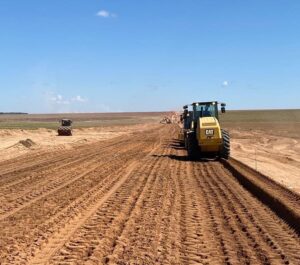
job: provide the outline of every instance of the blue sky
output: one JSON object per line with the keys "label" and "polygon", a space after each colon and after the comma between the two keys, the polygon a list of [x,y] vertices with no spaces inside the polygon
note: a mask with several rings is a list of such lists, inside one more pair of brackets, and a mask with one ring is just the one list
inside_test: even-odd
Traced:
{"label": "blue sky", "polygon": [[152,0],[91,0],[87,1],[79,0],[0,0],[0,82],[1,98],[0,111],[24,111],[32,113],[68,112],[146,111],[175,110],[192,101],[218,100],[227,102],[228,109],[300,108],[300,0],[256,0],[248,1],[226,0],[187,0],[183,1],[165,0],[156,1]]}

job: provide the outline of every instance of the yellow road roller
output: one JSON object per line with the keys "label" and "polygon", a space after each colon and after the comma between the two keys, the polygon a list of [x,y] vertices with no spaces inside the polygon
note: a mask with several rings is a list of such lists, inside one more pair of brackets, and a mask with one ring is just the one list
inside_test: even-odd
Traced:
{"label": "yellow road roller", "polygon": [[187,153],[190,158],[194,158],[198,156],[210,156],[228,159],[230,155],[230,138],[229,133],[225,130],[221,128],[219,121],[219,110],[218,106],[221,105],[221,113],[225,113],[225,103],[219,103],[216,101],[212,101],[210,102],[196,102],[188,106],[191,107],[191,111],[185,111],[190,114],[188,120],[184,120],[183,116],[183,123],[188,127],[185,131],[184,143],[187,150]]}

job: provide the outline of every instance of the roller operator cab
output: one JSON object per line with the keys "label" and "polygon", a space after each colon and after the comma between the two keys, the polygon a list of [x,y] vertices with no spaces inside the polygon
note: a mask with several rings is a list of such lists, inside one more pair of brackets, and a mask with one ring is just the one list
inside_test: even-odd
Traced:
{"label": "roller operator cab", "polygon": [[[187,131],[185,139],[185,145],[187,149],[189,157],[194,157],[199,154],[203,156],[209,156],[220,157],[228,159],[230,152],[230,141],[228,132],[222,129],[219,122],[219,112],[218,107],[219,103],[215,101],[210,102],[196,102],[191,105],[192,109],[191,113],[192,115],[190,125],[190,127]],[[225,106],[226,106],[223,102],[221,105],[221,112],[225,114]]]}
{"label": "roller operator cab", "polygon": [[68,119],[62,119],[61,122],[61,126],[71,126],[72,124],[72,120]]}

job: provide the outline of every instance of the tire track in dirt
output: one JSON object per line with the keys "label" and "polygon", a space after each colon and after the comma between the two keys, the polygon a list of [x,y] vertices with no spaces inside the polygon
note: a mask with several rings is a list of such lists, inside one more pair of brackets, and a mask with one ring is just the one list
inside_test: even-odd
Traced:
{"label": "tire track in dirt", "polygon": [[[47,241],[47,245],[38,253],[34,257],[28,264],[43,264],[47,263],[50,258],[59,250],[64,246],[65,242],[67,242],[77,229],[79,229],[95,212],[101,205],[105,203],[114,192],[126,181],[128,176],[134,168],[135,164],[133,164],[126,169],[127,173],[122,178],[117,180],[112,186],[107,193],[101,192],[101,199],[90,205],[91,206],[81,210],[80,215],[75,216],[72,220],[68,222],[67,227],[64,227],[64,229],[59,231]],[[98,193],[100,193],[98,189]],[[121,173],[124,174],[124,172]]]}
{"label": "tire track in dirt", "polygon": [[[36,178],[41,177],[42,174],[46,175],[47,174],[53,173],[54,169],[56,170],[62,170],[76,164],[95,156],[96,154],[101,155],[101,152],[124,144],[127,141],[123,139],[119,142],[113,142],[108,145],[103,146],[102,144],[97,145],[99,149],[95,152],[91,152],[91,150],[95,149],[95,143],[92,147],[90,144],[87,148],[86,146],[73,150],[63,151],[63,154],[59,153],[52,159],[53,153],[47,154],[41,159],[43,160],[33,161],[34,165],[19,169],[14,170],[7,173],[1,173],[0,182],[0,190],[8,188],[14,188],[14,186],[18,187],[21,183],[26,181],[32,183]],[[33,159],[27,157],[27,162],[26,160],[22,163],[30,163]],[[38,176],[34,173],[38,172],[40,174]]]}
{"label": "tire track in dirt", "polygon": [[[142,192],[146,183],[150,181],[149,177],[140,178],[142,172],[153,171],[156,164],[151,165],[147,163],[145,158],[144,161],[140,162],[138,167],[127,175],[128,179],[122,179],[123,184],[114,195],[111,191],[109,194],[112,198],[106,198],[107,202],[102,201],[94,208],[90,215],[84,215],[80,224],[82,227],[77,226],[71,230],[71,234],[77,233],[76,234],[75,238],[71,239],[67,243],[63,240],[58,240],[59,246],[46,259],[42,257],[43,263],[47,263],[51,257],[52,259],[52,263],[59,263],[63,261],[68,261],[77,260],[78,263],[82,263],[85,258],[91,256],[93,252],[97,253],[98,259],[108,260],[107,251],[114,246],[117,232],[122,230],[124,223],[130,214],[135,202]],[[102,257],[99,259],[99,251],[95,246],[101,242],[101,249]],[[99,237],[107,233],[107,239],[102,242]],[[57,253],[56,252],[62,244],[65,244],[64,248]],[[104,203],[106,204],[103,208],[97,209]],[[87,243],[93,237],[92,244]],[[47,249],[51,248],[51,244],[45,248]],[[45,256],[43,251],[41,253],[41,257]],[[107,224],[107,215],[110,219]],[[39,259],[37,263],[41,262]],[[54,257],[51,256],[55,254]]]}
{"label": "tire track in dirt", "polygon": [[[156,167],[150,172],[144,170],[142,175],[152,178],[148,185],[145,185],[134,206],[126,215],[126,222],[121,222],[121,230],[118,223],[110,222],[111,228],[105,227],[106,233],[99,233],[103,240],[99,242],[95,237],[85,235],[93,233],[82,232],[84,236],[74,239],[68,249],[64,249],[48,264],[60,264],[64,261],[92,264],[100,261],[104,264],[127,264],[131,263],[142,264],[253,264],[297,264],[299,260],[296,249],[300,246],[294,233],[284,233],[286,239],[290,237],[289,242],[283,241],[291,251],[281,251],[274,241],[260,234],[252,235],[252,228],[248,221],[249,216],[243,218],[243,211],[237,208],[235,199],[224,197],[227,193],[223,191],[231,187],[220,187],[220,182],[214,182],[217,175],[223,177],[224,171],[217,172],[215,168],[220,166],[219,162],[205,163],[182,161],[172,161],[172,156],[166,151],[161,150],[160,161]],[[169,209],[181,208],[179,226],[174,213]],[[176,191],[181,198],[180,204],[170,195]],[[255,209],[260,208],[265,212],[267,208],[258,201]],[[181,246],[178,246],[178,226],[180,229]],[[243,188],[238,183],[239,194],[245,194]],[[76,256],[71,250],[75,245],[78,247]],[[88,241],[93,238],[94,245],[90,248]],[[172,233],[167,231],[169,227],[176,228]],[[261,223],[269,223],[273,221],[268,218]],[[167,254],[170,249],[174,250],[171,257]],[[276,233],[277,229],[272,229],[270,233]],[[92,226],[88,229],[93,230],[96,226]],[[229,173],[227,177],[234,179]],[[76,240],[81,243],[76,245]],[[160,195],[164,193],[164,199]],[[81,241],[85,236],[86,240]],[[283,231],[280,226],[279,231]],[[160,174],[163,178],[159,178]],[[264,231],[260,229],[260,233]]]}
{"label": "tire track in dirt", "polygon": [[[91,156],[91,150],[93,150],[97,147],[103,151],[107,149],[118,148],[116,147],[121,146],[128,142],[128,136],[120,136],[108,140],[85,145],[74,148],[70,150],[67,150],[48,152],[45,151],[40,154],[30,154],[30,158],[27,153],[26,155],[3,162],[0,163],[0,188],[2,188],[2,185],[10,185],[5,182],[13,182],[16,177],[18,182],[20,178],[20,174],[22,174],[22,179],[27,178],[29,174],[33,171],[38,171],[39,173],[44,169],[49,170],[51,165],[51,168],[64,167],[70,161],[71,163],[74,162],[74,157],[79,157],[83,158],[87,156]],[[130,137],[134,137],[140,134],[136,132],[132,132]],[[155,125],[154,128],[148,129],[149,132],[153,132],[158,128]]]}
{"label": "tire track in dirt", "polygon": [[[0,163],[0,172],[3,176],[3,174],[8,174],[14,172],[26,170],[37,165],[42,162],[46,162],[51,159],[55,158],[57,155],[61,155],[61,151],[52,152],[50,153],[46,151],[41,151],[39,152],[30,154],[30,158],[33,159],[29,161],[28,156],[28,154],[23,155],[19,156],[17,162],[15,157],[8,160],[2,161]],[[45,159],[45,156],[47,156],[47,159]]]}
{"label": "tire track in dirt", "polygon": [[[41,156],[33,154],[29,158],[27,154],[25,157],[14,159],[9,163],[5,160],[4,167],[4,172],[0,170],[0,192],[6,189],[11,190],[20,186],[25,181],[31,185],[38,177],[42,177],[42,173],[45,175],[53,173],[56,170],[62,170],[68,166],[79,164],[88,158],[86,157],[92,157],[96,155],[101,156],[103,152],[109,149],[113,149],[118,150],[118,147],[130,142],[128,142],[128,136],[122,136],[97,143],[90,144],[70,150],[65,150],[45,153]],[[130,133],[131,137],[139,136],[139,132]],[[153,128],[148,130],[149,132],[153,132],[157,129],[157,125]],[[7,163],[12,164],[12,168],[9,171]],[[97,146],[98,150],[94,155],[91,151],[96,149]],[[36,156],[37,157],[42,159],[35,160]],[[29,165],[33,163],[33,167]],[[17,168],[19,164],[21,168]],[[79,160],[76,162],[75,158]]]}
{"label": "tire track in dirt", "polygon": [[[10,215],[22,209],[32,203],[40,199],[49,195],[54,192],[67,186],[96,170],[97,168],[104,167],[111,162],[110,156],[117,156],[122,154],[117,150],[111,150],[111,152],[106,152],[105,156],[101,155],[99,157],[99,150],[91,155],[79,160],[76,160],[65,167],[70,169],[60,174],[61,168],[56,169],[55,171],[51,173],[50,178],[46,175],[38,176],[41,181],[32,184],[29,182],[30,187],[28,188],[21,186],[17,188],[19,189],[14,189],[14,193],[9,195],[8,199],[4,202],[0,208],[0,220],[6,218]],[[77,174],[80,172],[80,168],[85,168],[84,172]],[[75,168],[71,167],[74,163],[79,165]],[[5,197],[5,193],[1,195]],[[79,164],[77,163],[82,162]]]}
{"label": "tire track in dirt", "polygon": [[[217,232],[215,232],[215,237],[221,249],[222,256],[223,258],[222,262],[230,264],[240,264],[238,263],[247,264],[255,263],[260,264],[267,264],[268,260],[266,252],[264,252],[259,248],[257,248],[257,251],[249,252],[249,242],[246,240],[238,233],[239,229],[237,225],[233,220],[232,215],[225,207],[224,202],[220,198],[219,194],[215,193],[215,186],[211,185],[210,181],[213,176],[207,169],[206,164],[202,164],[200,169],[195,171],[195,177],[197,177],[197,172],[201,172],[202,177],[201,180],[198,176],[198,184],[201,188],[205,195],[212,221],[213,225],[213,230]],[[256,258],[258,254],[259,259]]]}
{"label": "tire track in dirt", "polygon": [[155,247],[156,251],[156,262],[160,264],[167,264],[180,265],[180,250],[179,252],[180,233],[177,232],[180,231],[180,211],[178,211],[180,204],[180,193],[179,178],[182,171],[182,163],[178,163],[178,161],[172,160],[169,163],[170,172],[169,173],[170,180],[166,189],[167,193],[164,193],[168,200],[164,200],[164,204],[162,205],[163,213],[160,227],[158,235],[158,239],[157,243]]}
{"label": "tire track in dirt", "polygon": [[[15,245],[22,249],[24,243],[28,245],[27,241],[32,241],[32,238],[36,238],[43,237],[43,233],[39,235],[39,230],[43,230],[43,224],[41,220],[46,220],[55,214],[59,213],[62,210],[71,202],[94,187],[100,177],[100,181],[108,172],[116,172],[123,165],[131,161],[137,160],[137,157],[142,157],[148,153],[152,148],[154,142],[156,141],[157,133],[151,132],[149,136],[145,136],[141,135],[140,137],[134,139],[135,144],[132,145],[132,139],[125,145],[124,154],[114,159],[120,160],[109,164],[105,170],[92,172],[92,173],[84,178],[77,180],[78,183],[72,183],[72,185],[68,185],[54,193],[43,198],[29,205],[23,209],[15,213],[1,222],[2,231],[5,235],[3,241],[9,242],[10,235],[17,234],[10,230],[10,227],[15,226],[16,230],[21,232],[21,238],[25,236],[21,243],[19,240],[15,241]],[[20,253],[23,257],[15,255],[13,260],[24,259],[28,256],[23,253]],[[27,231],[31,238],[27,238],[22,229]],[[26,223],[25,228],[21,225]],[[39,224],[37,228],[35,224]],[[49,229],[47,226],[45,229]]]}
{"label": "tire track in dirt", "polygon": [[[68,191],[62,189],[58,192],[46,197],[42,200],[32,203],[27,207],[7,218],[3,222],[4,230],[13,225],[17,228],[18,231],[22,231],[22,224],[26,226],[23,230],[26,230],[28,234],[33,234],[33,238],[38,242],[32,242],[31,238],[24,238],[24,241],[30,241],[30,244],[40,243],[39,239],[45,239],[46,235],[51,234],[56,227],[55,224],[60,223],[63,227],[65,223],[64,220],[68,219],[69,215],[77,212],[78,208],[86,206],[85,201],[78,198],[82,197],[84,199],[88,199],[91,195],[90,191],[95,185],[95,181],[99,182],[100,186],[105,184],[105,180],[111,175],[107,174],[114,168],[110,167],[100,171],[95,171],[84,179],[79,180],[78,184],[73,187],[66,187]],[[22,248],[22,242],[17,241],[15,245]],[[64,213],[65,208],[69,206],[71,204],[73,205]],[[36,219],[32,220],[32,215],[35,215]],[[47,221],[54,219],[56,223]],[[29,249],[27,244],[25,253]],[[75,205],[71,203],[76,200]],[[11,232],[11,227],[7,233]],[[122,165],[125,161],[126,160],[122,160]],[[23,234],[19,235],[22,239]],[[18,222],[14,222],[15,218]],[[10,237],[6,237],[8,241]],[[121,164],[116,164],[121,167]],[[34,209],[41,209],[38,211]],[[117,168],[113,169],[117,171]],[[77,203],[81,202],[81,204],[77,204]],[[15,258],[19,258],[16,255]]]}
{"label": "tire track in dirt", "polygon": [[[9,187],[6,192],[6,193],[0,190],[2,195],[0,199],[1,204],[0,211],[0,220],[5,218],[17,211],[22,209],[32,203],[60,189],[85,176],[97,168],[92,164],[98,164],[98,168],[106,164],[111,162],[111,157],[127,153],[118,147],[121,145],[117,142],[112,145],[108,145],[106,149],[98,150],[96,147],[96,152],[89,152],[92,153],[79,159],[73,159],[75,161],[52,170],[53,165],[49,166],[46,172],[39,173],[37,177],[34,180],[24,181],[27,186],[19,185],[11,192],[13,187]],[[133,150],[139,148],[139,143],[130,143],[133,141],[128,139],[121,142],[123,145],[130,144]],[[82,167],[87,169],[81,174],[77,175],[81,170]],[[76,168],[71,166],[75,164],[78,164]],[[22,182],[23,176],[19,176]],[[146,142],[147,135],[144,140]],[[51,174],[49,178],[47,174]]]}
{"label": "tire track in dirt", "polygon": [[169,167],[160,157],[151,157],[147,163],[153,163],[153,168],[149,171],[143,171],[141,176],[148,178],[148,180],[131,211],[125,223],[122,224],[122,228],[115,237],[116,244],[112,245],[111,250],[103,254],[105,264],[118,264],[124,260],[129,260],[133,262],[151,264],[155,258],[155,254],[157,250],[157,244],[160,233],[160,224],[161,224],[165,201],[168,200],[169,194],[164,192],[168,181]]}
{"label": "tire track in dirt", "polygon": [[[300,244],[299,237],[280,219],[263,204],[242,188],[228,170],[227,172],[219,162],[191,162],[183,160],[181,163],[187,164],[182,171],[186,171],[179,180],[182,191],[181,218],[181,246],[181,264],[221,264],[225,263],[230,264],[298,264],[300,259],[297,249],[299,249]],[[177,152],[177,160],[182,160],[182,156],[178,156],[184,152]],[[190,180],[190,176],[193,176],[194,180]],[[252,211],[259,209],[258,213]],[[252,201],[256,202],[255,206]],[[267,225],[267,229],[263,227]],[[197,202],[200,207],[197,207]]]}
{"label": "tire track in dirt", "polygon": [[293,191],[289,190],[273,180],[269,177],[262,174],[252,169],[246,165],[234,159],[230,159],[229,161],[222,160],[222,164],[232,173],[241,185],[262,202],[267,206],[273,210],[277,215],[279,217],[289,224],[298,234],[300,237],[300,196]]}
{"label": "tire track in dirt", "polygon": [[[32,153],[19,156],[19,157],[0,162],[0,174],[2,177],[7,174],[18,173],[27,171],[31,171],[38,168],[40,169],[44,166],[46,166],[50,163],[60,162],[63,158],[66,160],[72,160],[72,155],[76,154],[76,152],[78,156],[84,152],[89,155],[90,149],[97,145],[99,149],[103,149],[124,143],[124,137],[126,139],[127,135],[123,136],[114,137],[114,138],[103,141],[82,145],[72,149],[55,151],[40,151]],[[157,126],[153,128],[147,130],[154,130]],[[137,133],[135,132],[129,134],[134,135]]]}
{"label": "tire track in dirt", "polygon": [[[86,168],[77,172],[69,170],[70,175],[75,174],[69,180],[79,178],[68,184],[68,177],[63,180],[59,189],[36,200],[30,200],[26,206],[0,221],[0,264],[120,264],[162,264],[166,265],[197,264],[300,264],[300,238],[289,226],[265,205],[240,185],[231,172],[218,161],[188,161],[184,150],[171,138],[176,136],[176,127],[172,125],[165,125],[156,130],[131,135],[120,145],[109,148],[101,155],[95,150],[96,145],[84,154],[93,156],[79,163]],[[37,181],[34,185],[50,185],[51,182]],[[60,176],[56,171],[55,176],[49,178],[55,181]],[[78,177],[85,170],[92,170],[84,176]],[[112,156],[118,151],[118,156]]]}
{"label": "tire track in dirt", "polygon": [[[199,190],[199,186],[193,170],[194,166],[193,162],[186,161],[182,172],[179,176],[180,189],[181,193],[181,204],[180,239],[181,244],[180,251],[181,264],[222,264],[221,255],[221,244],[218,244],[222,239],[215,221],[215,218],[209,201],[202,190]],[[203,207],[204,204],[207,207]]]}
{"label": "tire track in dirt", "polygon": [[[226,201],[230,211],[236,215],[236,222],[240,229],[248,240],[250,240],[252,246],[254,242],[264,248],[266,253],[272,253],[272,259],[282,261],[284,264],[300,262],[300,254],[294,255],[299,247],[300,241],[298,237],[295,237],[294,231],[289,227],[271,211],[265,206],[261,207],[259,202],[251,196],[234,180],[231,177],[231,173],[227,171],[219,164],[214,164],[208,163],[208,169],[214,177],[211,178],[212,184],[218,191],[223,196],[222,200],[223,204]],[[257,210],[255,215],[248,210],[250,209],[257,209]],[[257,253],[257,247],[253,250]],[[223,176],[229,176],[230,178],[226,178]],[[259,220],[256,216],[260,216]],[[247,197],[242,195],[247,194]]]}
{"label": "tire track in dirt", "polygon": [[[97,210],[94,214],[76,233],[65,245],[52,259],[52,263],[56,264],[66,260],[70,261],[75,260],[80,263],[83,263],[87,258],[91,258],[92,255],[96,255],[98,260],[105,259],[103,257],[114,244],[116,238],[115,234],[119,232],[122,228],[122,225],[128,217],[137,198],[142,191],[147,179],[138,180],[137,178],[133,178],[128,181],[111,197],[105,202],[101,208]],[[139,176],[139,171],[135,170],[133,172],[134,176]],[[97,249],[97,245],[101,245],[101,249]]]}

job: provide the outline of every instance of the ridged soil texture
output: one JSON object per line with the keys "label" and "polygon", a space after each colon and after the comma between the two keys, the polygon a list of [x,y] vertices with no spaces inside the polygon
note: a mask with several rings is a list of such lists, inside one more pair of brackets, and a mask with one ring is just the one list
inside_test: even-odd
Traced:
{"label": "ridged soil texture", "polygon": [[[158,125],[150,129],[90,145],[82,146],[75,150],[45,152],[15,159],[0,164],[0,264],[167,264],[300,264],[300,242],[299,235],[273,211],[238,182],[231,171],[218,161],[207,160],[190,161],[185,151],[176,139],[178,128],[174,125]],[[289,206],[289,198],[276,191],[282,200]],[[261,180],[257,185],[266,185]]]}

